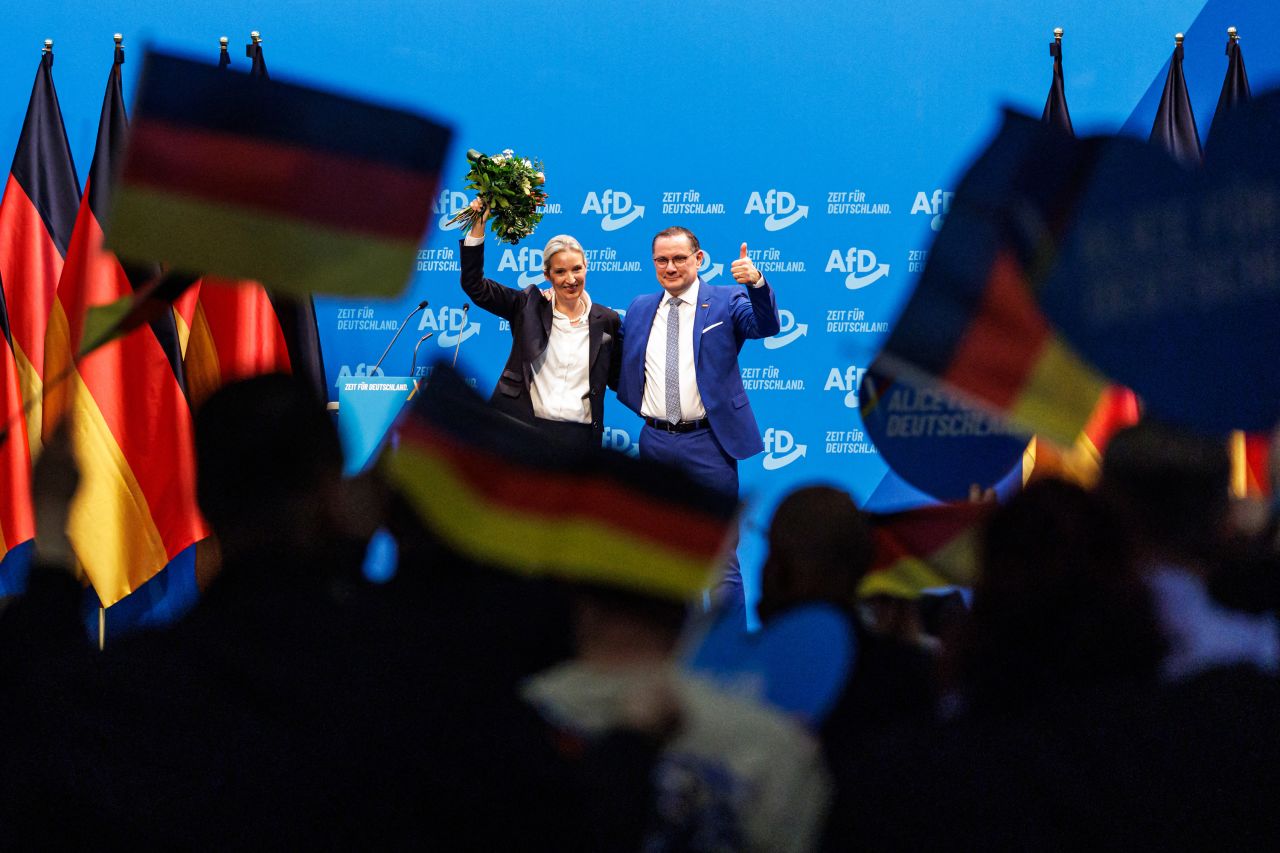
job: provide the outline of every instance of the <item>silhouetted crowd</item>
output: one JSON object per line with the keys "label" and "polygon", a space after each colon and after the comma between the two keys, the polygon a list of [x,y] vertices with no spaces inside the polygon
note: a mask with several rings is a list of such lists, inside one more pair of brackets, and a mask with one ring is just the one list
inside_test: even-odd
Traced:
{"label": "silhouetted crowd", "polygon": [[[1099,484],[1091,490],[1056,480],[1035,481],[990,514],[977,535],[978,579],[970,595],[859,598],[874,551],[868,520],[847,493],[824,485],[799,489],[780,502],[771,522],[758,611],[763,636],[806,607],[837,616],[847,628],[852,664],[818,719],[770,703],[769,666],[753,677],[715,678],[684,664],[716,612],[630,587],[523,576],[461,556],[375,473],[346,479],[332,418],[301,383],[268,375],[223,388],[196,413],[198,500],[220,547],[220,569],[194,609],[176,624],[108,642],[101,652],[86,638],[80,608],[84,590],[62,530],[78,476],[65,435],[50,439],[36,469],[37,555],[26,593],[0,610],[0,847],[573,850],[1273,849],[1280,846],[1280,632],[1277,628],[1280,524],[1270,512],[1246,517],[1228,499],[1229,464],[1223,444],[1146,422],[1118,434],[1108,447]],[[400,556],[394,578],[373,584],[360,571],[368,539],[380,525],[395,534]]]}

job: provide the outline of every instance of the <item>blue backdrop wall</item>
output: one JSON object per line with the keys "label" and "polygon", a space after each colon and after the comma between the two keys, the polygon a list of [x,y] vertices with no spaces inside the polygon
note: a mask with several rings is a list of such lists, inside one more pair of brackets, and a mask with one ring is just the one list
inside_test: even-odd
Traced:
{"label": "blue backdrop wall", "polygon": [[[1225,27],[1237,25],[1255,92],[1280,79],[1280,59],[1265,47],[1280,33],[1280,11],[1264,1],[1146,0],[1118,3],[910,0],[894,4],[739,2],[539,2],[490,4],[363,2],[252,3],[233,0],[216,4],[20,4],[6,10],[5,49],[0,55],[0,158],[15,145],[43,38],[55,38],[55,76],[79,171],[87,171],[114,33],[122,31],[131,60],[148,41],[215,57],[218,35],[230,36],[234,66],[247,69],[243,48],[251,29],[261,30],[272,76],[315,82],[427,112],[455,124],[457,135],[437,202],[438,223],[421,248],[419,267],[402,299],[387,301],[320,301],[318,314],[332,395],[340,378],[364,375],[409,309],[424,297],[432,303],[388,357],[384,373],[407,373],[414,340],[431,330],[430,356],[449,355],[460,339],[467,374],[488,394],[510,344],[500,321],[478,310],[462,316],[455,231],[439,225],[468,200],[461,190],[466,148],[507,149],[546,160],[551,209],[535,237],[516,249],[489,242],[488,274],[514,286],[539,279],[541,244],[554,233],[574,233],[588,250],[590,292],[595,300],[620,308],[656,285],[649,260],[649,238],[661,227],[682,223],[697,232],[710,257],[703,276],[723,282],[743,240],[773,283],[783,312],[783,333],[743,350],[743,376],[765,437],[766,453],[742,464],[743,495],[749,502],[741,554],[751,597],[762,554],[761,531],[779,496],[802,482],[834,481],[876,510],[903,507],[926,499],[889,473],[859,424],[855,388],[908,295],[962,167],[994,130],[1004,104],[1039,114],[1049,85],[1051,30],[1064,26],[1067,94],[1077,132],[1148,132],[1176,31],[1186,31],[1186,72],[1203,137],[1225,72]],[[639,421],[610,400],[605,442],[634,453]],[[127,63],[126,96],[139,67]]]}

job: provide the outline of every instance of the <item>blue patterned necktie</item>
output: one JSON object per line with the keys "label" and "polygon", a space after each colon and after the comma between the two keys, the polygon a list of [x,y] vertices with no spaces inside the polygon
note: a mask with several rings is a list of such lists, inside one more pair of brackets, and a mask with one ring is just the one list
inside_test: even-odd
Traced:
{"label": "blue patterned necktie", "polygon": [[665,362],[665,391],[666,417],[668,421],[674,424],[682,420],[680,396],[679,357],[679,314],[678,307],[682,301],[679,297],[672,297],[668,302],[669,309],[667,323],[666,355]]}

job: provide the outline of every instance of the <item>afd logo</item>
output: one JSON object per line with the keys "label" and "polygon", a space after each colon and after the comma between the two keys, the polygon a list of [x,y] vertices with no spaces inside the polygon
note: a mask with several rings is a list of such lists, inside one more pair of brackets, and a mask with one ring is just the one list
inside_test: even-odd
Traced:
{"label": "afd logo", "polygon": [[780,331],[774,336],[765,339],[763,343],[766,349],[779,349],[788,345],[799,338],[807,335],[808,325],[796,322],[794,314],[788,310],[782,308],[779,312],[780,320]]}
{"label": "afd logo", "polygon": [[866,369],[851,365],[843,369],[836,367],[831,368],[824,386],[824,391],[836,390],[844,392],[844,406],[851,408],[858,408],[858,388]]}
{"label": "afd logo", "polygon": [[942,227],[950,208],[954,193],[936,188],[931,194],[921,191],[917,193],[910,212],[914,215],[922,213],[932,216],[930,228],[934,231],[939,231]]}
{"label": "afd logo", "polygon": [[337,378],[334,384],[335,387],[340,388],[348,381],[355,379],[386,375],[382,367],[375,368],[371,374],[368,369],[373,366],[365,363],[358,363],[353,369],[351,365],[347,364],[341,365]]}
{"label": "afd logo", "polygon": [[440,347],[453,347],[480,333],[480,324],[476,322],[468,322],[468,313],[462,309],[443,306],[436,311],[424,310],[418,328],[419,332],[426,331],[434,331],[434,339]]}
{"label": "afd logo", "polygon": [[545,279],[542,272],[543,256],[543,250],[524,246],[517,251],[513,249],[505,249],[498,266],[499,271],[508,271],[519,272],[519,278],[518,283],[520,288],[543,283]]}
{"label": "afd logo", "polygon": [[433,204],[433,212],[439,215],[439,220],[437,226],[439,230],[457,230],[463,227],[462,222],[449,223],[450,219],[468,206],[469,202],[468,197],[462,192],[445,189],[440,192]]}
{"label": "afd logo", "polygon": [[703,260],[698,270],[699,276],[705,281],[709,282],[723,273],[723,264],[713,263],[710,254],[704,251],[703,256]]}
{"label": "afd logo", "polygon": [[797,443],[791,433],[782,429],[769,428],[764,432],[763,441],[766,453],[762,460],[763,468],[768,471],[780,469],[807,455],[807,445]]}
{"label": "afd logo", "polygon": [[645,210],[644,206],[634,204],[628,193],[607,188],[603,193],[598,194],[593,191],[588,192],[582,210],[582,214],[594,213],[602,215],[601,228],[605,231],[616,231],[643,217]]}
{"label": "afd logo", "polygon": [[605,427],[602,436],[602,448],[622,453],[632,457],[638,457],[639,449],[639,441],[634,441],[626,431],[617,428]]}
{"label": "afd logo", "polygon": [[843,253],[838,249],[832,249],[824,272],[837,272],[846,273],[845,288],[852,290],[863,288],[889,275],[890,265],[886,263],[878,263],[875,253],[866,249],[850,248]]}
{"label": "afd logo", "polygon": [[743,213],[758,213],[766,215],[764,226],[767,231],[774,232],[789,227],[800,219],[807,217],[809,209],[807,205],[798,205],[793,195],[788,192],[769,189],[763,196],[757,191],[752,191]]}

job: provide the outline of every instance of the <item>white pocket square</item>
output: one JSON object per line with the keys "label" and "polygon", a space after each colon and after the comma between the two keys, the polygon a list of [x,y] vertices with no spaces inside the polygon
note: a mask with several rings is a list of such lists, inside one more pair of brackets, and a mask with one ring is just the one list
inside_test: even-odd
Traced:
{"label": "white pocket square", "polygon": [[725,321],[720,321],[716,323],[706,327],[702,331],[703,334],[723,324]]}

